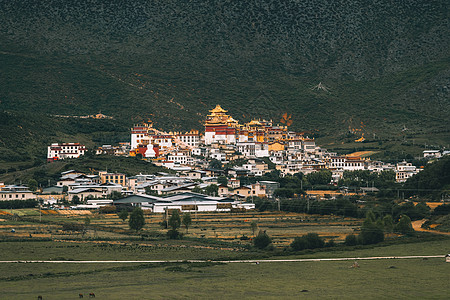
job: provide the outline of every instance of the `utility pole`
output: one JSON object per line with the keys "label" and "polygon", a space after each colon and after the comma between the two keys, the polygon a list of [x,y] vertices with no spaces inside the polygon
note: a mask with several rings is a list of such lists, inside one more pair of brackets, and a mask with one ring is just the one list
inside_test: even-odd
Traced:
{"label": "utility pole", "polygon": [[168,229],[168,207],[166,206],[165,212],[165,216],[166,226]]}

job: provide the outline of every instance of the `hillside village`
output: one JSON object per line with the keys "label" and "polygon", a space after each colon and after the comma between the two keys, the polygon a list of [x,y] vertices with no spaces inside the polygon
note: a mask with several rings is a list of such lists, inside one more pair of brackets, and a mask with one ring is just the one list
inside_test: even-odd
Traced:
{"label": "hillside village", "polygon": [[[55,186],[41,189],[39,195],[29,190],[26,186],[0,184],[0,200],[24,200],[42,198],[46,204],[57,204],[58,200],[66,200],[73,204],[79,204],[78,208],[96,208],[106,205],[127,203],[158,211],[157,205],[177,205],[183,202],[182,210],[199,210],[201,205],[204,210],[243,209],[252,209],[255,205],[243,202],[254,197],[276,199],[275,191],[280,188],[280,183],[275,180],[265,180],[273,171],[280,177],[292,176],[301,173],[303,177],[312,173],[328,171],[328,178],[320,184],[335,185],[343,179],[345,172],[358,171],[368,171],[372,173],[395,172],[395,182],[404,182],[422,169],[404,161],[394,164],[371,160],[361,152],[343,156],[326,150],[316,145],[315,140],[303,135],[289,130],[287,125],[276,125],[270,120],[254,120],[241,125],[218,104],[208,115],[204,124],[205,129],[204,134],[193,130],[186,132],[164,132],[154,128],[151,122],[135,126],[131,130],[131,143],[122,143],[118,146],[105,145],[97,149],[96,154],[137,157],[167,169],[167,173],[161,172],[155,175],[145,174],[136,174],[132,176],[104,171],[88,174],[72,170],[61,173],[60,179]],[[86,153],[86,147],[78,143],[53,143],[48,148],[47,161],[78,158]],[[306,193],[309,197],[322,199],[326,196],[334,197],[340,194],[376,192],[377,188],[372,181],[372,185],[351,191],[346,187],[340,187],[340,190],[319,192],[311,188]],[[425,158],[439,158],[449,152],[429,150],[423,152]]]}

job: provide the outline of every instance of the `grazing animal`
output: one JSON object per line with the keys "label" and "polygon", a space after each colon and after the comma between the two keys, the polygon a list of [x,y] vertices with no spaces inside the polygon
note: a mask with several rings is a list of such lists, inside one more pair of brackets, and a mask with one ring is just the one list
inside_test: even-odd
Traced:
{"label": "grazing animal", "polygon": [[90,293],[89,296],[91,298],[95,298],[95,294],[94,293]]}
{"label": "grazing animal", "polygon": [[80,293],[79,296],[79,298],[83,298],[84,297],[83,294]]}
{"label": "grazing animal", "polygon": [[308,290],[304,289],[302,290],[300,291],[302,292],[310,292]]}
{"label": "grazing animal", "polygon": [[42,300],[43,298],[40,294],[37,298],[38,300]]}

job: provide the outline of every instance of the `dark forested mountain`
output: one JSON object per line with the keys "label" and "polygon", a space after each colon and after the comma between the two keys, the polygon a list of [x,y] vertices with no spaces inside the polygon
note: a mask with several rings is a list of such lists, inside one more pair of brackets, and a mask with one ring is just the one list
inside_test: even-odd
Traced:
{"label": "dark forested mountain", "polygon": [[[81,134],[99,143],[125,137],[129,125],[151,118],[159,128],[184,129],[199,128],[208,110],[219,103],[238,120],[247,121],[252,117],[271,118],[277,122],[285,112],[292,114],[293,130],[312,132],[319,136],[338,137],[347,133],[349,128],[359,128],[368,135],[387,138],[399,135],[406,127],[409,135],[438,134],[449,139],[450,39],[449,2],[444,0],[378,1],[301,0],[197,1],[115,1],[93,0],[16,1],[0,0],[0,113],[0,148],[5,149],[36,143],[29,153],[32,157],[43,143]],[[53,115],[83,115],[101,112],[116,119],[105,123],[81,120],[70,121]]]}

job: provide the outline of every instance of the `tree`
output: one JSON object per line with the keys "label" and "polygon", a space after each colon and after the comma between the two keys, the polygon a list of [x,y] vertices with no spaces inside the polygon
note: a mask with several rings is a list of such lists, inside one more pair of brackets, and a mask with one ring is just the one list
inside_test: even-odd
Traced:
{"label": "tree", "polygon": [[181,219],[178,210],[173,210],[172,214],[169,219],[168,222],[169,228],[170,226],[172,230],[177,230],[181,225]]}
{"label": "tree", "polygon": [[186,233],[188,233],[188,229],[192,222],[192,219],[190,213],[186,213],[184,214],[183,215],[182,222],[183,224],[186,228]]}
{"label": "tree", "polygon": [[381,242],[384,240],[384,235],[382,222],[377,222],[372,211],[367,212],[367,216],[363,222],[363,224],[361,227],[361,232],[359,236],[360,239],[362,244],[373,244]]}
{"label": "tree", "polygon": [[395,229],[396,232],[407,235],[413,235],[415,231],[414,230],[411,223],[411,219],[406,215],[402,215],[400,218],[399,222],[396,224]]}
{"label": "tree", "polygon": [[122,210],[118,215],[119,218],[123,220],[121,221],[125,221],[128,217],[129,214],[127,210]]}
{"label": "tree", "polygon": [[199,186],[195,186],[192,190],[192,192],[197,193],[203,193],[203,191]]}
{"label": "tree", "polygon": [[272,241],[271,240],[271,239],[265,231],[260,230],[257,236],[253,239],[254,246],[260,249],[263,249],[270,245]]}
{"label": "tree", "polygon": [[117,191],[112,191],[108,196],[109,199],[113,200],[117,200],[122,198],[123,197],[121,193]]}
{"label": "tree", "polygon": [[430,207],[427,206],[425,202],[419,202],[415,207],[416,211],[416,215],[417,219],[421,219],[426,218],[430,216],[430,211],[431,211]]}
{"label": "tree", "polygon": [[295,190],[290,188],[279,188],[274,191],[274,195],[275,197],[286,198],[293,198],[294,196]]}
{"label": "tree", "polygon": [[353,246],[357,245],[357,237],[355,235],[351,234],[349,235],[347,235],[345,239],[345,245],[349,246]]}
{"label": "tree", "polygon": [[136,207],[130,215],[129,220],[129,227],[137,232],[143,228],[145,224],[145,218],[142,209],[138,207]]}
{"label": "tree", "polygon": [[292,243],[290,245],[293,250],[298,251],[306,249],[310,249],[323,248],[325,244],[324,240],[316,233],[308,233],[308,234],[301,237],[296,237]]}
{"label": "tree", "polygon": [[311,185],[324,185],[329,184],[332,178],[332,174],[331,171],[327,170],[321,170],[323,171],[319,171],[308,174],[306,177],[308,181]]}
{"label": "tree", "polygon": [[87,231],[91,222],[91,219],[90,218],[86,216],[86,218],[84,220],[84,227],[82,233],[83,237],[84,235]]}
{"label": "tree", "polygon": [[252,221],[251,224],[250,224],[253,236],[255,236],[255,233],[258,227],[258,225],[256,221]]}
{"label": "tree", "polygon": [[214,184],[210,184],[212,185],[208,185],[205,189],[205,194],[208,195],[214,196],[218,196],[218,186]]}
{"label": "tree", "polygon": [[215,159],[212,159],[209,164],[209,168],[211,169],[215,169],[218,170],[222,169],[222,164],[219,160]]}
{"label": "tree", "polygon": [[217,178],[217,182],[220,186],[221,185],[227,186],[228,182],[228,180],[226,176],[220,176]]}
{"label": "tree", "polygon": [[178,210],[173,210],[172,214],[168,220],[168,224],[171,229],[167,232],[168,237],[171,239],[176,239],[181,237],[181,236],[177,229],[181,226],[181,219]]}
{"label": "tree", "polygon": [[76,195],[72,197],[72,200],[73,204],[79,204],[80,202],[80,198]]}
{"label": "tree", "polygon": [[29,190],[34,192],[35,191],[37,190],[38,186],[38,182],[34,179],[30,179],[28,182],[27,187],[28,185]]}
{"label": "tree", "polygon": [[384,215],[382,222],[383,220],[383,226],[385,231],[388,232],[392,232],[394,228],[394,224],[393,219],[391,215],[386,215],[385,217]]}

